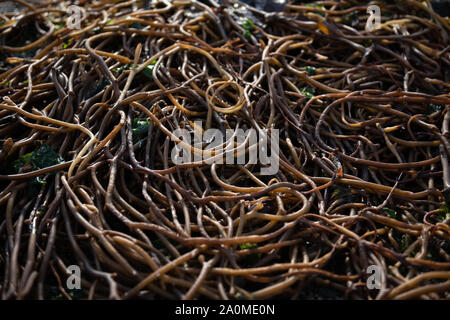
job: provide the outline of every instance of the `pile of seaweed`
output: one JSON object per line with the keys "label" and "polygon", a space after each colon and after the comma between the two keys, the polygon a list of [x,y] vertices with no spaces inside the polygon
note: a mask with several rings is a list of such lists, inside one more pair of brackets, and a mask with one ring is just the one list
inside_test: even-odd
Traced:
{"label": "pile of seaweed", "polygon": [[[0,14],[0,270],[0,294],[3,299],[274,299],[435,299],[450,298],[450,177],[449,160],[450,83],[449,19],[434,13],[429,1],[405,0],[369,3],[379,5],[381,18],[378,28],[366,30],[369,4],[351,0],[304,3],[293,1],[225,1],[206,0],[144,1],[13,1],[14,9]],[[223,159],[226,154],[203,143],[188,150],[200,157],[180,163],[173,162],[172,149],[184,141],[175,132],[179,129],[193,136],[211,129],[257,131],[279,146],[278,154],[272,154],[280,169],[274,174],[261,174],[267,164],[249,161],[250,150],[257,145],[248,136],[241,142],[229,137],[217,140],[235,160],[243,149],[247,153],[245,162],[206,161],[211,156]],[[80,289],[70,285],[73,267],[80,267]],[[277,131],[279,141],[271,139]]]}

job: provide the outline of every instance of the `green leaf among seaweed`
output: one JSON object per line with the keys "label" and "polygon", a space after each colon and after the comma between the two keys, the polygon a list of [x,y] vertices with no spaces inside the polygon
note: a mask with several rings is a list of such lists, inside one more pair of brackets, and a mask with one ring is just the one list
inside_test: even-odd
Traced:
{"label": "green leaf among seaweed", "polygon": [[306,98],[310,99],[314,97],[315,96],[314,91],[315,91],[314,88],[308,87],[304,87],[300,89],[300,91]]}
{"label": "green leaf among seaweed", "polygon": [[[325,7],[323,5],[319,5],[312,3],[314,4],[305,4],[306,7],[310,7],[322,10],[325,10]],[[317,14],[319,14],[321,16],[325,16],[325,14],[321,12],[317,12]]]}
{"label": "green leaf among seaweed", "polygon": [[[28,163],[32,166],[32,170],[36,170],[46,168],[60,163],[65,160],[57,153],[47,144],[43,144],[32,152],[23,155],[13,162],[13,167],[18,174],[19,170]],[[31,196],[35,196],[39,191],[41,187],[46,185],[48,176],[52,173],[47,173],[47,174],[34,177],[29,180],[29,189],[28,191]]]}
{"label": "green leaf among seaweed", "polygon": [[436,104],[429,104],[427,108],[427,114],[430,115],[437,112],[440,112],[444,109],[444,105]]}
{"label": "green leaf among seaweed", "polygon": [[251,36],[251,32],[253,31],[254,27],[255,26],[253,21],[249,19],[245,19],[243,23],[242,24],[242,28],[244,29],[244,33],[243,36],[247,39],[249,39]]}
{"label": "green leaf among seaweed", "polygon": [[387,213],[389,214],[392,219],[396,219],[397,217],[397,211],[394,210],[387,207],[384,207],[383,210]]}
{"label": "green leaf among seaweed", "polygon": [[445,204],[446,205],[442,205],[439,209],[439,213],[436,216],[439,220],[444,221],[450,218],[450,212],[449,207]]}
{"label": "green leaf among seaweed", "polygon": [[312,66],[306,66],[305,69],[306,73],[307,71],[309,76],[314,75],[315,75],[316,71],[316,68]]}
{"label": "green leaf among seaweed", "polygon": [[144,140],[146,139],[145,135],[147,134],[149,126],[150,121],[148,119],[144,118],[134,118],[132,121],[132,131],[133,143],[136,143],[142,139]]}
{"label": "green leaf among seaweed", "polygon": [[251,249],[259,247],[257,243],[244,243],[239,246],[240,250]]}

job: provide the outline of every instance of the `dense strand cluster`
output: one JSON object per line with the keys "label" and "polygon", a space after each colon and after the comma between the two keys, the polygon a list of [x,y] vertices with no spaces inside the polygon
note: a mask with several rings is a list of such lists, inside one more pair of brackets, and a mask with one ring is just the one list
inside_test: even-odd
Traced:
{"label": "dense strand cluster", "polygon": [[[0,290],[2,299],[196,299],[367,299],[450,298],[450,175],[449,162],[450,81],[449,20],[434,13],[429,1],[406,0],[370,3],[381,7],[381,28],[365,31],[368,4],[351,0],[304,3],[289,0],[285,6],[227,0],[123,1],[15,1],[16,11],[0,15]],[[170,154],[181,138],[173,133],[182,128],[193,135],[211,128],[254,130],[268,134],[279,129],[279,171],[272,175],[261,175],[262,163],[208,163],[203,159],[176,165]],[[67,288],[66,283],[72,264],[81,267],[81,290]],[[370,289],[368,270],[381,270],[381,288]],[[71,5],[82,7],[78,29],[72,26]],[[192,148],[193,154],[215,154],[204,146]],[[254,147],[247,138],[240,146]]]}

